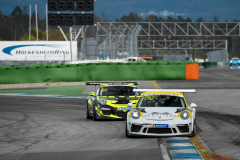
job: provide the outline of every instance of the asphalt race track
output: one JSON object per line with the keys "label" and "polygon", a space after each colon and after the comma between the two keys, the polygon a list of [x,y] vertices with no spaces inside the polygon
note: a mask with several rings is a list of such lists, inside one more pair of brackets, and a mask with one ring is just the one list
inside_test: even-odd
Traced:
{"label": "asphalt race track", "polygon": [[[80,99],[43,98],[35,97],[24,97],[2,96],[0,98],[1,105],[0,110],[1,117],[0,118],[0,160],[51,160],[55,159],[60,160],[77,160],[84,159],[88,160],[95,159],[99,159],[103,160],[114,159],[124,160],[129,159],[148,159],[149,156],[154,160],[162,159],[157,138],[140,138],[130,139],[125,137],[125,121],[99,121],[95,122],[91,120],[86,120],[86,100]],[[149,87],[154,88],[153,84],[150,81],[139,84],[149,85]],[[90,89],[92,92],[91,87],[85,89]]]}
{"label": "asphalt race track", "polygon": [[[142,160],[141,159],[161,160],[162,157],[157,138],[125,138],[125,121],[95,121],[85,119],[86,100],[73,98],[51,98],[11,96],[0,96],[0,160],[67,160],[78,160],[85,159],[89,160],[98,159],[104,160],[113,159],[123,160],[130,159]],[[238,102],[240,95],[240,72],[237,70],[230,70],[226,69],[216,70],[200,69],[200,81],[156,81],[159,87],[164,89],[179,88],[189,89],[193,88],[197,89],[197,94],[185,94],[188,103],[195,103],[198,105],[197,112],[197,124],[202,131],[198,133],[199,135],[211,151],[217,154],[237,159],[240,159],[240,107]],[[153,84],[149,81],[145,82],[141,81],[138,88],[155,88]],[[87,93],[95,90],[92,86],[87,88],[83,91]]]}

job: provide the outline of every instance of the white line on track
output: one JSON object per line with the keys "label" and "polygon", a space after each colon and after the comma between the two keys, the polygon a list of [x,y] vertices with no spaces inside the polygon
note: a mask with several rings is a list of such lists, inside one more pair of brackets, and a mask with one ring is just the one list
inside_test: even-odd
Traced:
{"label": "white line on track", "polygon": [[171,160],[171,159],[168,152],[166,143],[164,138],[159,138],[159,145],[162,155],[163,159],[166,160]]}

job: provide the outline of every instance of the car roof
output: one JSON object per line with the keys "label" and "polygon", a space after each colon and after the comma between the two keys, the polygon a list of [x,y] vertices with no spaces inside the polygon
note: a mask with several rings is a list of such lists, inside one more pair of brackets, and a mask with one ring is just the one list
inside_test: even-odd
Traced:
{"label": "car roof", "polygon": [[139,58],[137,57],[128,57],[127,59],[133,58],[132,59],[134,58],[135,59]]}
{"label": "car roof", "polygon": [[183,94],[178,92],[146,92],[141,95],[145,95],[158,94],[172,94],[179,95],[183,96]]}

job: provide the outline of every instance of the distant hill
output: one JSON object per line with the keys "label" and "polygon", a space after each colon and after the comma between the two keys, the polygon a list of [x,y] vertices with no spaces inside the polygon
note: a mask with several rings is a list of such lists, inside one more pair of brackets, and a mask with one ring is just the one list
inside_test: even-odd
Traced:
{"label": "distant hill", "polygon": [[[165,1],[161,0],[147,0],[149,1],[143,0],[98,0],[95,3],[95,12],[99,17],[103,12],[110,19],[114,20],[123,16],[124,14],[127,15],[131,12],[137,13],[144,18],[150,14],[154,14],[160,16],[165,17],[169,15],[175,18],[177,15],[181,15],[186,18],[189,17],[195,21],[198,17],[202,17],[207,20],[212,20],[216,16],[220,21],[227,20],[231,21],[234,19],[240,19],[240,12],[239,8],[240,4],[240,0],[169,0]],[[38,13],[42,18],[45,17],[45,12],[46,12],[45,8],[48,0],[7,0],[9,1],[4,0],[0,0],[0,9],[4,14],[9,15],[17,5],[22,7],[26,4],[28,5],[32,4],[32,11],[34,11],[34,5],[37,4],[38,6]]]}

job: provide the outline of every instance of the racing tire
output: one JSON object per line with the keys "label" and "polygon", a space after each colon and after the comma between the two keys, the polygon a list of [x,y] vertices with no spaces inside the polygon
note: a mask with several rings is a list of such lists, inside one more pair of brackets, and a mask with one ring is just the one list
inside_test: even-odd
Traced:
{"label": "racing tire", "polygon": [[192,137],[194,137],[196,134],[196,119],[194,122],[193,130],[189,136]]}
{"label": "racing tire", "polygon": [[98,120],[96,117],[96,111],[94,106],[93,109],[93,115],[92,119],[95,121],[99,121]]}
{"label": "racing tire", "polygon": [[131,138],[134,137],[130,135],[128,130],[127,129],[127,121],[126,123],[125,131],[125,135],[127,138]]}
{"label": "racing tire", "polygon": [[86,113],[86,118],[88,119],[92,119],[92,116],[89,116],[89,111],[88,104],[87,102]]}

